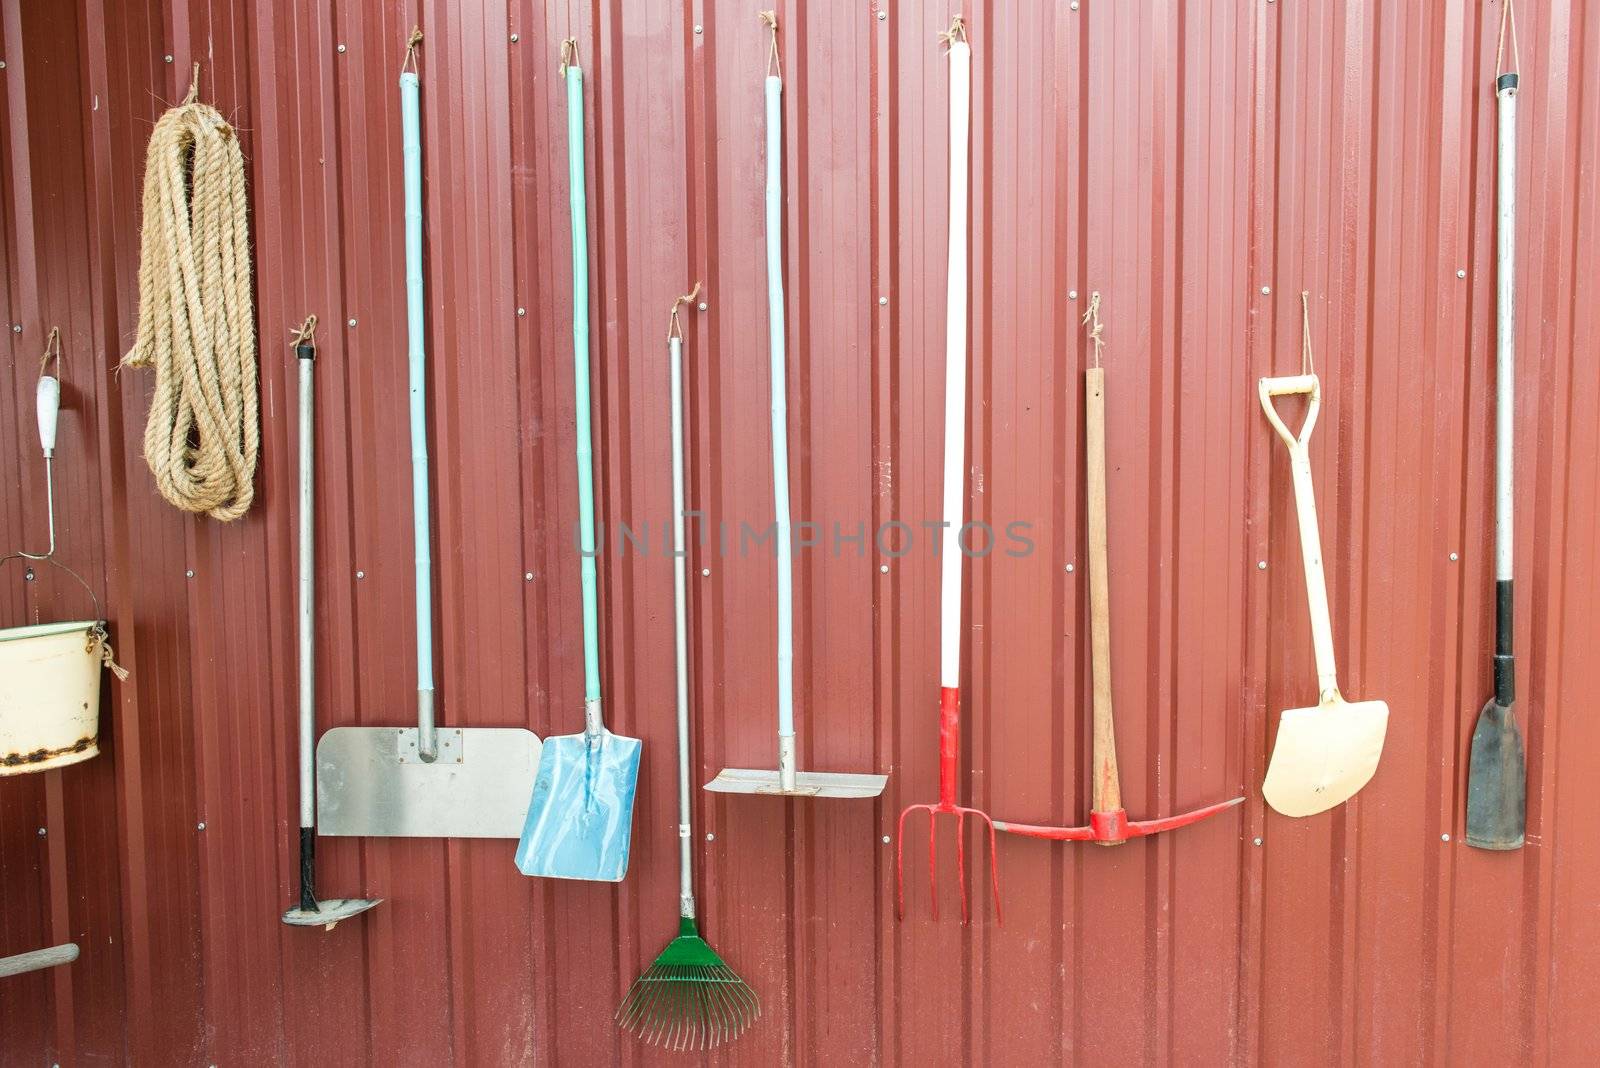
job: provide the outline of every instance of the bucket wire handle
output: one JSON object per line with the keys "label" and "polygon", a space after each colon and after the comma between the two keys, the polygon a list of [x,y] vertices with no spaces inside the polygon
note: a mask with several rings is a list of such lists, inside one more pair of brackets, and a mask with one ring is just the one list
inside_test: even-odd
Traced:
{"label": "bucket wire handle", "polygon": [[[46,553],[34,554],[22,549],[0,558],[0,567],[16,559],[35,563],[48,563],[70,575],[88,595],[94,608],[93,621],[89,631],[89,652],[98,649],[103,661],[120,680],[127,678],[127,673],[113,658],[108,635],[104,627],[101,605],[93,589],[76,570],[54,558],[56,546],[53,493],[53,463],[60,398],[60,368],[61,358],[60,327],[51,328],[40,364],[40,377],[36,394],[37,417],[41,448],[45,465],[47,498],[48,546]],[[57,375],[52,376],[45,373],[53,359],[56,364]],[[27,574],[31,578],[33,569],[29,566]]]}

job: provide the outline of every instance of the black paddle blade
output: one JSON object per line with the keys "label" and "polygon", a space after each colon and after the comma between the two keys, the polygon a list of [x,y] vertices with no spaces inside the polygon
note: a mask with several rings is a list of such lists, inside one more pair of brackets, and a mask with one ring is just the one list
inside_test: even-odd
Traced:
{"label": "black paddle blade", "polygon": [[1502,705],[1491,699],[1482,709],[1474,731],[1471,748],[1467,796],[1466,843],[1480,849],[1507,850],[1520,848],[1524,843],[1525,829],[1526,771],[1523,741],[1512,706]]}

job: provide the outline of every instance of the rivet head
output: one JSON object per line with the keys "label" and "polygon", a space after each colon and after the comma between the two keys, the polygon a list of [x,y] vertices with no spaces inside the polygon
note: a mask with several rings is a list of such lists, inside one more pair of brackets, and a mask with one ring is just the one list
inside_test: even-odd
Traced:
{"label": "rivet head", "polygon": [[1253,838],[1253,845],[1259,847],[1263,844],[1263,839],[1258,836]]}
{"label": "rivet head", "polygon": [[1076,566],[1072,563],[1065,564],[1065,571],[1069,573],[1074,572]]}
{"label": "rivet head", "polygon": [[38,827],[37,832],[38,836],[43,837],[47,835],[47,829],[44,827]]}
{"label": "rivet head", "polygon": [[365,575],[364,570],[357,570],[354,576],[358,579],[364,579]]}
{"label": "rivet head", "polygon": [[1450,841],[1451,837],[1449,833],[1442,833],[1441,836],[1441,841],[1447,843]]}
{"label": "rivet head", "polygon": [[168,64],[174,63],[174,57],[170,54],[164,55],[164,62]]}
{"label": "rivet head", "polygon": [[887,16],[886,12],[882,10],[878,10],[876,14],[876,18],[880,21],[886,20]]}
{"label": "rivet head", "polygon": [[1074,1],[1069,4],[1070,10],[1075,11],[1079,10],[1079,4],[1076,0],[1072,0]]}
{"label": "rivet head", "polygon": [[197,830],[202,831],[206,830],[206,824],[203,820],[197,824]]}
{"label": "rivet head", "polygon": [[1466,269],[1458,269],[1456,273],[1458,279],[1465,279],[1467,274]]}
{"label": "rivet head", "polygon": [[26,582],[31,582],[35,581],[35,573],[30,566],[25,572],[24,578]]}
{"label": "rivet head", "polygon": [[880,567],[880,573],[886,574],[889,572],[889,568],[888,564],[881,564]]}
{"label": "rivet head", "polygon": [[1257,566],[1259,570],[1266,570],[1267,566],[1267,562],[1264,560],[1259,560]]}
{"label": "rivet head", "polygon": [[534,572],[528,571],[524,573],[524,577],[525,581],[532,581],[534,577]]}
{"label": "rivet head", "polygon": [[525,317],[526,313],[525,307],[518,307],[516,314],[520,317]]}
{"label": "rivet head", "polygon": [[708,310],[708,305],[706,301],[702,301],[698,303],[697,307],[700,312],[704,312]]}
{"label": "rivet head", "polygon": [[1068,296],[1070,300],[1078,300],[1078,291],[1074,290],[1069,290]]}
{"label": "rivet head", "polygon": [[196,573],[192,569],[187,569],[185,572],[186,577],[192,579]]}
{"label": "rivet head", "polygon": [[19,334],[22,332],[23,328],[21,323],[16,323],[12,325],[12,332]]}
{"label": "rivet head", "polygon": [[510,36],[510,41],[513,43],[517,43],[520,39],[520,35],[517,33],[512,33]]}
{"label": "rivet head", "polygon": [[347,327],[351,328],[355,328],[357,325],[357,319],[353,317],[347,320]]}
{"label": "rivet head", "polygon": [[341,54],[345,53],[347,50],[346,44],[341,43],[337,45],[337,52]]}
{"label": "rivet head", "polygon": [[703,27],[698,24],[694,26],[694,34],[701,34],[703,31]]}
{"label": "rivet head", "polygon": [[701,572],[702,577],[709,577],[710,573],[711,573],[709,568],[703,568]]}
{"label": "rivet head", "polygon": [[712,832],[708,832],[705,837],[708,842],[715,840],[715,834]]}
{"label": "rivet head", "polygon": [[891,840],[889,835],[886,834],[882,836],[881,840],[883,844],[889,844]]}
{"label": "rivet head", "polygon": [[878,304],[881,306],[886,306],[889,302],[887,296],[881,296],[878,300]]}
{"label": "rivet head", "polygon": [[1,70],[5,69],[6,65],[5,61],[0,61],[0,70]]}
{"label": "rivet head", "polygon": [[1452,551],[1449,555],[1449,559],[1453,562],[1458,561],[1459,558],[1458,553]]}
{"label": "rivet head", "polygon": [[1262,295],[1270,295],[1272,289],[1267,285],[1263,285],[1260,290]]}

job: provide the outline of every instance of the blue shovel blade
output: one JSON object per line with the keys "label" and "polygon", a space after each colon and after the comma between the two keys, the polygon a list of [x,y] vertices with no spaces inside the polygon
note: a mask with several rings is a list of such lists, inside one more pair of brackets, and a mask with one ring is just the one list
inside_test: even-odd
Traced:
{"label": "blue shovel blade", "polygon": [[527,876],[617,882],[624,879],[631,849],[631,827],[642,744],[639,739],[616,736],[605,730],[591,743],[584,734],[546,738],[516,859],[519,870]]}

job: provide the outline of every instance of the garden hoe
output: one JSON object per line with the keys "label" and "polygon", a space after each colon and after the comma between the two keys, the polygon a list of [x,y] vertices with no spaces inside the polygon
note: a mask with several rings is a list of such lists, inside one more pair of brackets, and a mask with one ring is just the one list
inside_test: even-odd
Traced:
{"label": "garden hoe", "polygon": [[1121,803],[1112,704],[1109,610],[1105,442],[1104,369],[1098,365],[1101,346],[1098,292],[1092,295],[1085,321],[1093,323],[1091,331],[1096,365],[1086,371],[1087,508],[1089,539],[1092,675],[1093,682],[1092,803],[1088,827],[1049,827],[994,820],[994,827],[999,831],[1052,840],[1088,841],[1109,846],[1191,824],[1243,803],[1243,796],[1181,814],[1131,822]]}
{"label": "garden hoe", "polygon": [[312,333],[316,319],[309,317],[295,344],[299,378],[299,520],[298,524],[299,588],[298,620],[299,744],[299,829],[300,884],[298,904],[283,913],[283,923],[294,926],[321,926],[330,931],[336,923],[374,907],[382,900],[350,899],[319,901],[315,893],[315,687],[314,683],[315,639],[314,411],[313,372],[315,349]]}
{"label": "garden hoe", "polygon": [[772,47],[766,81],[766,207],[767,265],[771,370],[771,426],[776,528],[777,592],[778,769],[772,770],[725,768],[704,788],[709,791],[806,797],[873,798],[882,793],[888,778],[884,775],[797,771],[793,692],[793,617],[791,516],[789,496],[784,308],[782,274],[782,75],[772,73],[777,59],[777,24],[774,12],[761,12],[762,21],[772,29]]}
{"label": "garden hoe", "polygon": [[625,877],[630,856],[632,819],[642,747],[641,739],[610,734],[602,719],[590,397],[587,213],[585,189],[583,81],[581,68],[575,62],[576,39],[569,38],[562,45],[562,68],[566,86],[572,246],[575,414],[585,692],[585,729],[582,733],[546,738],[515,860],[521,873],[531,876],[617,882]]}
{"label": "garden hoe", "polygon": [[[517,838],[521,835],[540,755],[540,739],[525,728],[437,728],[434,711],[431,563],[424,354],[421,155],[417,73],[403,69],[400,77],[406,232],[405,238],[414,528],[417,690],[417,727],[334,727],[324,734],[317,748],[318,829],[322,835],[361,836]],[[411,61],[422,35],[413,30],[406,60]]]}
{"label": "garden hoe", "polygon": [[[1494,693],[1479,713],[1472,739],[1467,787],[1466,844],[1495,851],[1521,848],[1525,838],[1526,770],[1523,740],[1514,712],[1513,609],[1513,471],[1514,403],[1514,271],[1517,72],[1498,74],[1497,275],[1496,549],[1495,566],[1496,644],[1494,658]],[[1517,66],[1514,21],[1509,0],[1502,13],[1502,53],[1507,23],[1511,29],[1513,67]]]}
{"label": "garden hoe", "polygon": [[[1345,802],[1370,780],[1378,765],[1386,732],[1388,706],[1382,701],[1347,702],[1338,688],[1330,614],[1315,505],[1308,443],[1320,409],[1320,383],[1311,366],[1308,294],[1303,293],[1303,374],[1258,380],[1258,397],[1269,422],[1289,450],[1318,680],[1318,704],[1284,711],[1262,788],[1264,799],[1277,811],[1292,818],[1313,815]],[[1309,403],[1298,435],[1290,432],[1274,407],[1274,398],[1289,395],[1309,395]]]}
{"label": "garden hoe", "polygon": [[930,813],[928,840],[932,917],[938,919],[935,845],[938,814],[955,816],[957,873],[964,925],[969,919],[965,866],[965,818],[970,815],[988,825],[991,878],[997,924],[1001,921],[994,825],[984,811],[955,804],[960,729],[960,674],[962,578],[964,558],[959,539],[964,517],[965,460],[967,289],[967,209],[971,52],[959,14],[942,37],[949,45],[951,80],[950,142],[950,213],[947,300],[945,439],[941,553],[939,792],[938,802],[910,805],[901,812],[897,830],[897,918],[904,915],[903,847],[906,817],[916,810]]}
{"label": "garden hoe", "polygon": [[714,1048],[738,1037],[759,1017],[760,1005],[754,992],[699,935],[692,866],[690,719],[688,656],[682,378],[682,336],[678,307],[694,299],[698,284],[692,293],[673,301],[668,334],[673,476],[674,635],[675,639],[680,893],[677,935],[632,986],[614,1016],[618,1025],[644,1041],[674,1050]]}

